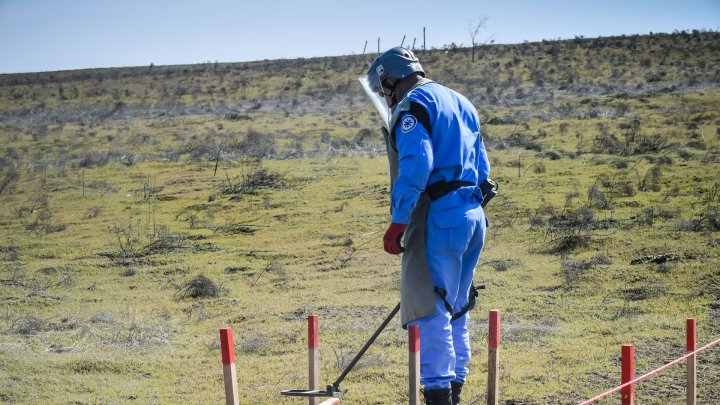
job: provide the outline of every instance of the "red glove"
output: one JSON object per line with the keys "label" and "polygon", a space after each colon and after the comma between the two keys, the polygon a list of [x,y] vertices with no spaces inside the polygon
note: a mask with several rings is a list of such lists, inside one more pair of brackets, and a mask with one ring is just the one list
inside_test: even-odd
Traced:
{"label": "red glove", "polygon": [[384,249],[387,253],[392,254],[399,254],[405,251],[403,247],[402,247],[400,242],[405,231],[408,225],[397,223],[391,223],[388,228],[383,238],[384,244]]}

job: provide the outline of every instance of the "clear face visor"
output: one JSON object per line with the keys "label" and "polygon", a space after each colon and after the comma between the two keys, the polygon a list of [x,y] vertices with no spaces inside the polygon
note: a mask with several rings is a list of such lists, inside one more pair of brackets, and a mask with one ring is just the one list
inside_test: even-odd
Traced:
{"label": "clear face visor", "polygon": [[373,91],[370,81],[367,75],[358,78],[362,86],[369,98],[372,103],[378,112],[385,126],[389,126],[390,110],[388,106],[384,96],[379,93],[380,92]]}

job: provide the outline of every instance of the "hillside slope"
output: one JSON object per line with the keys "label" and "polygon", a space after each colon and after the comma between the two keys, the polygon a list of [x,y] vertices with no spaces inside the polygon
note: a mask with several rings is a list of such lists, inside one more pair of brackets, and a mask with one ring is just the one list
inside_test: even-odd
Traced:
{"label": "hillside slope", "polygon": [[[305,318],[312,313],[320,315],[323,381],[332,381],[397,302],[399,260],[382,252],[381,237],[388,220],[387,165],[376,114],[356,81],[375,55],[177,66],[161,66],[0,75],[0,303],[0,401],[14,403],[189,403],[223,402],[218,328],[234,328],[242,403],[300,402],[279,397],[279,390],[306,385]],[[488,286],[472,316],[473,373],[465,391],[468,404],[485,402],[487,309],[498,308],[502,314],[502,400],[507,404],[577,403],[619,383],[619,345],[634,342],[638,376],[684,354],[684,318],[697,317],[700,345],[720,336],[720,34],[712,32],[679,33],[483,46],[472,62],[469,49],[450,47],[417,53],[431,78],[465,93],[479,110],[494,173],[502,192],[486,210],[491,224],[475,282]],[[406,403],[406,334],[394,322],[342,385],[346,403]],[[678,366],[636,386],[637,401],[645,405],[683,402],[683,368]],[[699,404],[720,402],[720,349],[699,356]]]}

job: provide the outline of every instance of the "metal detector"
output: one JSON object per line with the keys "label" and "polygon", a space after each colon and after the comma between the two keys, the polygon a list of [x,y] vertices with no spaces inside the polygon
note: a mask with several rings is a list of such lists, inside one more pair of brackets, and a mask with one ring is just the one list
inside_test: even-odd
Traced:
{"label": "metal detector", "polygon": [[400,309],[400,303],[395,307],[375,332],[340,375],[332,384],[328,385],[324,391],[320,390],[293,389],[281,391],[281,395],[289,396],[312,397],[338,397],[341,393],[340,384],[364,354],[377,338]]}

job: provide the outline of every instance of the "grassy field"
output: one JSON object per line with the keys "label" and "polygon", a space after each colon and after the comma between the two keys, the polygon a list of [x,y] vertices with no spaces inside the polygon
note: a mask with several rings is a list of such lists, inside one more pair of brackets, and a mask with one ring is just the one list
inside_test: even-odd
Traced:
{"label": "grassy field", "polygon": [[[323,382],[331,383],[399,300],[399,258],[383,253],[381,237],[389,220],[387,164],[375,114],[357,82],[373,55],[327,58],[0,75],[0,397],[0,403],[223,403],[224,397],[218,328],[231,326],[235,333],[239,385],[243,404],[304,401],[280,397],[279,390],[306,387],[306,317],[319,314]],[[468,49],[454,47],[418,52],[431,78],[467,94],[479,109],[495,178],[502,190],[486,211],[490,221],[485,250],[477,269],[476,283],[487,285],[471,318],[473,370],[464,392],[466,403],[485,403],[488,308],[502,313],[501,397],[504,404],[566,404],[579,402],[619,384],[620,344],[635,343],[638,376],[685,354],[684,319],[697,317],[699,346],[720,335],[720,37],[711,31],[628,37],[592,38],[482,47],[473,63]],[[343,403],[406,403],[407,337],[395,320],[343,383]],[[677,366],[636,386],[638,404],[684,403],[684,367]],[[699,404],[720,403],[720,348],[698,356]]]}

